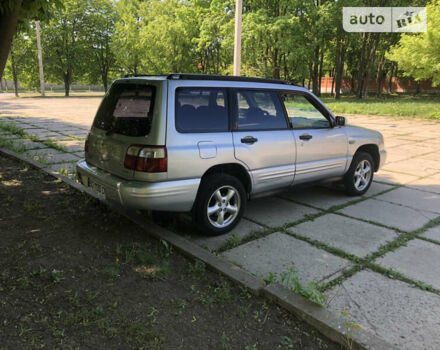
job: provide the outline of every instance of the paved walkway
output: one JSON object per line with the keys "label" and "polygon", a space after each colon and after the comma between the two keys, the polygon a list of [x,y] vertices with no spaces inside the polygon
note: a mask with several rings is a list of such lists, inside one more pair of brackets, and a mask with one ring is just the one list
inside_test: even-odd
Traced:
{"label": "paved walkway", "polygon": [[[327,308],[345,314],[349,321],[402,348],[409,349],[440,349],[440,139],[440,123],[416,120],[411,121],[380,117],[351,116],[348,123],[378,130],[384,134],[386,147],[389,153],[387,165],[375,177],[375,181],[365,197],[360,198],[346,197],[340,189],[325,187],[314,187],[260,199],[250,202],[243,221],[231,234],[210,238],[194,235],[195,229],[185,216],[174,215],[166,219],[168,227],[187,236],[191,240],[231,261],[263,279],[274,281],[293,267],[303,286],[314,281],[327,298]],[[63,100],[64,107],[44,117],[44,107],[23,108],[23,113],[12,107],[0,119],[0,142],[44,163],[51,169],[73,175],[74,163],[83,157],[83,142],[100,99]],[[4,129],[12,130],[12,124],[26,132],[27,140]],[[84,101],[88,109],[80,109],[77,104]],[[4,112],[4,99],[0,99],[0,111]],[[67,117],[61,117],[64,108]],[[72,112],[77,108],[78,115]]]}

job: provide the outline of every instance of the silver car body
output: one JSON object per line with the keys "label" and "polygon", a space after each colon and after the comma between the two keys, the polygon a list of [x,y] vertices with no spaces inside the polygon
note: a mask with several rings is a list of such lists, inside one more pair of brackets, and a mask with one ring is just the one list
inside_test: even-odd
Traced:
{"label": "silver car body", "polygon": [[[144,82],[154,86],[156,90],[154,114],[150,133],[146,136],[134,137],[115,134],[108,135],[105,131],[92,127],[88,140],[89,150],[86,154],[86,158],[77,164],[77,171],[82,183],[93,188],[108,200],[133,208],[170,211],[190,211],[195,201],[202,178],[212,168],[227,164],[241,167],[249,178],[249,198],[272,193],[298,184],[341,179],[348,170],[353,156],[360,147],[364,146],[376,148],[376,171],[384,164],[386,157],[383,138],[379,132],[352,126],[335,126],[325,129],[309,129],[305,130],[291,129],[264,131],[237,131],[206,133],[182,133],[176,130],[175,113],[176,89],[183,87],[216,87],[254,89],[297,92],[311,96],[334,121],[334,116],[320,101],[305,88],[292,85],[260,82],[182,79],[174,79],[162,76],[155,76],[120,79],[113,84],[124,82]],[[166,146],[168,168],[166,173],[147,173],[124,169],[124,158],[128,147],[133,144]],[[258,142],[251,144],[241,143],[241,139],[248,136],[257,138]],[[313,137],[309,140],[299,139],[302,134],[308,134]]]}

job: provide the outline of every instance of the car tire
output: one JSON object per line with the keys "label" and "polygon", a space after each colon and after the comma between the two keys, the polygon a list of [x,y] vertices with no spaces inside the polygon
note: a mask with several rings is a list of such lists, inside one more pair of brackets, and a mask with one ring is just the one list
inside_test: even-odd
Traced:
{"label": "car tire", "polygon": [[374,174],[374,161],[372,157],[369,153],[365,152],[359,152],[354,155],[351,165],[349,169],[344,178],[345,192],[350,196],[359,196],[365,194],[368,190],[372,182]]}
{"label": "car tire", "polygon": [[236,178],[227,174],[214,174],[203,180],[201,184],[193,211],[193,218],[203,234],[212,236],[224,234],[231,231],[240,221],[245,209],[247,200],[245,188],[241,182]]}

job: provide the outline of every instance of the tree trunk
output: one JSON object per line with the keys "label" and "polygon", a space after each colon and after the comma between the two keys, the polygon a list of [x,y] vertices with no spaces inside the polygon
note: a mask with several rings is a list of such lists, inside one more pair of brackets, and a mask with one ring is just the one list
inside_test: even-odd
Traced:
{"label": "tree trunk", "polygon": [[318,96],[321,96],[321,92],[322,74],[323,66],[324,50],[322,50],[319,64],[318,82]]}
{"label": "tree trunk", "polygon": [[394,61],[391,66],[390,76],[389,81],[388,89],[388,93],[392,93],[392,84],[394,69],[395,65]]}
{"label": "tree trunk", "polygon": [[64,80],[65,92],[65,96],[68,97],[70,93],[71,76],[71,72],[70,69],[66,72],[68,73],[64,73]]}
{"label": "tree trunk", "polygon": [[362,98],[362,94],[364,85],[365,71],[365,55],[367,39],[367,34],[363,33],[362,47],[361,48],[360,59],[358,75],[357,82],[358,83],[357,90],[356,94],[358,99]]}
{"label": "tree trunk", "polygon": [[379,96],[381,95],[382,90],[383,72],[383,68],[385,60],[384,59],[384,52],[381,56],[378,66],[378,70],[376,80],[377,86],[377,90],[376,95]]}
{"label": "tree trunk", "polygon": [[311,80],[312,78],[312,90],[313,94],[318,95],[319,95],[318,81],[319,67],[319,60],[317,63],[315,59],[319,57],[319,49],[320,51],[319,45],[317,48],[316,46],[314,57],[315,57],[312,63]]}
{"label": "tree trunk", "polygon": [[[335,99],[340,99],[341,93],[342,82],[344,70],[345,57],[346,49],[345,43],[342,43],[341,47],[340,48],[340,55],[339,52],[337,54],[339,57],[335,72]],[[353,83],[353,78],[352,80],[352,85]]]}
{"label": "tree trunk", "polygon": [[14,92],[16,97],[18,97],[19,96],[18,91],[18,80],[15,57],[13,50],[11,50],[11,65],[13,78],[14,88]]}
{"label": "tree trunk", "polygon": [[372,46],[368,56],[368,62],[366,71],[365,82],[365,89],[363,95],[363,96],[366,100],[368,97],[368,90],[370,77],[374,66],[376,56],[376,52],[380,36],[380,33],[377,33],[374,38]]}
{"label": "tree trunk", "polygon": [[40,28],[40,23],[41,22],[37,21],[35,22],[36,28],[36,36],[37,44],[38,56],[39,68],[40,84],[40,88],[41,96],[45,97],[45,84],[44,80],[43,59],[43,55],[41,43]]}
{"label": "tree trunk", "polygon": [[14,34],[15,34],[17,24],[19,17],[20,11],[22,4],[22,0],[16,0],[14,8],[11,12],[5,11],[0,15],[0,77],[2,77],[11,46]]}
{"label": "tree trunk", "polygon": [[331,96],[334,97],[334,93],[335,79],[335,68],[333,68],[332,73],[332,77],[331,92]]}

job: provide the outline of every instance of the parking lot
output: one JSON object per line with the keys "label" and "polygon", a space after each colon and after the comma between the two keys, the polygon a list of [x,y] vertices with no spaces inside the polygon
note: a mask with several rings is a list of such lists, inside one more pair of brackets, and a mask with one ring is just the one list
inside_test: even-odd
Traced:
{"label": "parking lot", "polygon": [[[343,313],[351,322],[401,348],[412,349],[440,349],[440,183],[440,123],[422,120],[372,116],[347,116],[349,124],[375,129],[384,135],[388,158],[384,168],[377,174],[369,191],[363,198],[347,197],[341,189],[333,187],[315,187],[290,191],[274,196],[251,201],[241,223],[231,234],[208,238],[197,234],[185,216],[175,214],[166,220],[169,228],[230,261],[262,279],[273,281],[293,267],[303,285],[316,282],[319,289],[326,297],[327,308],[337,313]],[[74,176],[74,163],[83,157],[83,143],[100,99],[99,97],[49,98],[43,100],[31,98],[16,100],[6,95],[0,97],[0,120],[3,124],[16,125],[34,138],[26,139],[0,128],[0,137],[8,140],[27,157],[42,162],[50,169]],[[49,147],[51,141],[60,146]]]}

